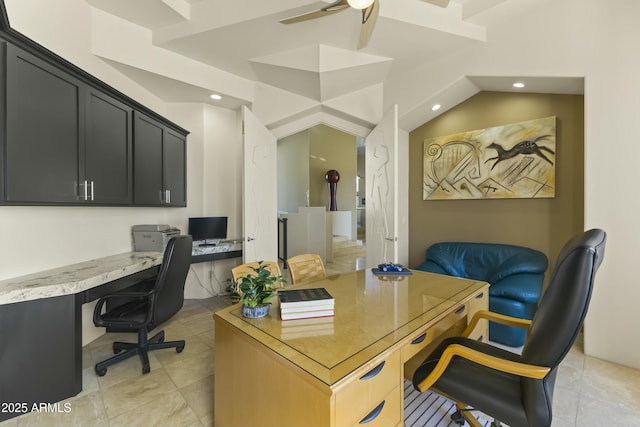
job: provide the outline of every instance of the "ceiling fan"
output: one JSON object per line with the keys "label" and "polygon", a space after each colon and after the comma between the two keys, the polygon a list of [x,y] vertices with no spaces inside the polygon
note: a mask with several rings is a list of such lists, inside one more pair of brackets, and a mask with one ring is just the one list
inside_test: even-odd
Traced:
{"label": "ceiling fan", "polygon": [[[279,22],[285,24],[291,24],[313,19],[324,17],[342,11],[351,7],[362,11],[362,24],[357,48],[360,49],[366,46],[370,38],[378,16],[379,10],[379,0],[338,0],[320,9],[284,19]],[[450,0],[421,0],[440,7],[447,7]]]}

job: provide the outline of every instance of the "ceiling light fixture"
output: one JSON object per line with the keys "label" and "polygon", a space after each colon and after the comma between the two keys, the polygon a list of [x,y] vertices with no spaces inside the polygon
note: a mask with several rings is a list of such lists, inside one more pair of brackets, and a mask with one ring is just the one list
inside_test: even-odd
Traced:
{"label": "ceiling light fixture", "polygon": [[375,0],[348,0],[348,4],[353,8],[358,9],[363,9],[367,8],[373,4]]}
{"label": "ceiling light fixture", "polygon": [[222,98],[222,96],[218,94],[214,94],[216,93],[210,95],[210,98],[214,100],[221,100]]}
{"label": "ceiling light fixture", "polygon": [[515,82],[517,83],[513,83],[513,87],[518,88],[524,88],[525,86],[525,84],[521,82]]}
{"label": "ceiling light fixture", "polygon": [[432,107],[432,111],[436,111],[440,109],[441,107],[441,105],[439,104],[434,104]]}

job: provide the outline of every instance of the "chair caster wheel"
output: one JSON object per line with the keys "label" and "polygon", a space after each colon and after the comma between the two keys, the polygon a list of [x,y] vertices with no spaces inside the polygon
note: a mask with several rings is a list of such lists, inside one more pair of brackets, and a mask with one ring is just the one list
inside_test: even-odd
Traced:
{"label": "chair caster wheel", "polygon": [[184,346],[178,346],[180,347],[176,347],[176,351],[177,353],[181,353],[184,349]]}
{"label": "chair caster wheel", "polygon": [[453,422],[460,426],[464,426],[465,422],[465,420],[462,414],[459,410],[458,410],[453,413],[452,413],[450,417]]}
{"label": "chair caster wheel", "polygon": [[95,371],[97,375],[101,377],[105,375],[107,371],[107,368],[103,368],[101,369],[95,368]]}

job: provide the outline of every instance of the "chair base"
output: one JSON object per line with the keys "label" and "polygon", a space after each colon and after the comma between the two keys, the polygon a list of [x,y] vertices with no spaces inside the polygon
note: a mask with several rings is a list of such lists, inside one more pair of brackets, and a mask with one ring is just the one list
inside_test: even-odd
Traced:
{"label": "chair base", "polygon": [[112,365],[127,359],[137,354],[140,355],[142,363],[142,373],[146,374],[150,372],[150,365],[148,356],[148,352],[157,349],[176,348],[177,353],[181,353],[186,345],[184,340],[164,342],[164,331],[160,331],[151,338],[147,340],[147,331],[145,327],[138,331],[138,343],[113,342],[113,349],[115,356],[100,362],[95,365],[95,371],[98,376],[103,376],[107,373],[107,368]]}
{"label": "chair base", "polygon": [[[452,413],[450,417],[453,422],[460,426],[464,426],[465,422],[468,422],[471,427],[482,427],[482,425],[475,416],[471,412],[475,410],[459,402],[456,405],[456,411]],[[490,426],[491,427],[502,427],[500,421],[494,419]]]}

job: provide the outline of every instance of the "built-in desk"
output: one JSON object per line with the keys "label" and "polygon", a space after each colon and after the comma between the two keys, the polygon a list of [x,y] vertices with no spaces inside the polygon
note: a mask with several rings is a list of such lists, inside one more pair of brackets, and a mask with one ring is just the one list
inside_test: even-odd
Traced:
{"label": "built-in desk", "polygon": [[82,390],[82,304],[96,299],[105,294],[126,288],[142,280],[156,276],[162,260],[162,252],[131,252],[92,260],[28,275],[0,281],[0,403],[20,403],[11,407],[17,411],[0,412],[0,421],[20,415],[23,408],[31,409],[34,404],[57,402],[77,394]]}
{"label": "built-in desk", "polygon": [[[341,274],[295,287],[324,287],[335,299],[335,317],[280,321],[277,299],[272,305],[269,317],[258,319],[243,318],[238,305],[215,313],[215,362],[214,426],[348,426],[366,422],[370,426],[403,426],[403,376],[411,377],[414,368],[444,336],[462,332],[474,312],[488,308],[488,283],[417,271],[411,276],[381,278],[374,275],[368,270]],[[486,323],[476,329],[473,338],[486,340]]]}
{"label": "built-in desk", "polygon": [[238,258],[243,256],[242,247],[243,249],[242,239],[228,239],[218,246],[207,247],[197,246],[194,245],[192,252],[191,263],[197,263],[220,260],[234,258]]}

